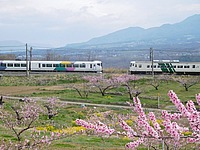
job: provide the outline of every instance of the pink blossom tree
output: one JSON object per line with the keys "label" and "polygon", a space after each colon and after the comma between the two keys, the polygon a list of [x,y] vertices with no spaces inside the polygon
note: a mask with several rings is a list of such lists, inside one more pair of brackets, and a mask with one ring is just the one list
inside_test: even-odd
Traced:
{"label": "pink blossom tree", "polygon": [[[24,103],[17,103],[14,105],[10,107],[12,111],[0,110],[0,117],[3,122],[5,127],[6,127],[12,131],[17,140],[18,141],[7,141],[3,139],[0,142],[0,149],[4,150],[5,149],[19,149],[17,150],[26,149],[36,149],[46,144],[48,145],[52,141],[60,138],[61,133],[53,133],[53,132],[49,135],[46,131],[42,131],[36,130],[37,125],[39,122],[39,116],[43,113],[43,109],[38,105],[36,101],[29,99],[25,98],[23,102]],[[51,105],[55,105],[54,101],[50,101]],[[30,135],[26,137],[23,137],[25,133]],[[50,105],[47,106],[51,107]]]}
{"label": "pink blossom tree", "polygon": [[131,99],[133,98],[133,94],[135,93],[136,94],[140,93],[137,91],[135,91],[135,83],[134,81],[139,79],[139,78],[133,75],[129,75],[125,74],[123,75],[117,75],[109,77],[101,76],[84,76],[83,78],[91,83],[91,85],[97,87],[99,90],[102,96],[105,96],[106,92],[109,90],[116,88],[120,86],[122,86],[126,87],[127,90]]}
{"label": "pink blossom tree", "polygon": [[94,86],[98,88],[102,96],[106,96],[105,95],[107,91],[112,89],[116,87],[117,85],[115,81],[110,78],[107,78],[103,76],[84,76],[83,78],[88,81],[93,85],[91,86]]}
{"label": "pink blossom tree", "polygon": [[58,114],[58,110],[56,108],[56,103],[57,99],[55,98],[49,98],[44,106],[47,110],[48,119],[51,119]]}
{"label": "pink blossom tree", "polygon": [[[145,145],[149,147],[150,146],[155,149],[160,149],[155,146],[162,143],[162,150],[166,145],[166,149],[170,149],[171,145],[174,149],[178,149],[185,146],[190,143],[193,143],[193,146],[200,147],[200,112],[198,112],[193,102],[194,101],[189,100],[185,106],[181,102],[173,91],[169,91],[168,95],[173,104],[175,105],[178,111],[175,113],[171,113],[166,110],[162,110],[161,115],[156,118],[155,112],[150,112],[146,114],[143,109],[139,98],[134,96],[133,101],[134,105],[131,103],[128,104],[133,108],[133,112],[137,114],[137,118],[134,122],[134,125],[129,125],[124,118],[120,116],[118,119],[119,124],[124,131],[122,131],[116,128],[116,129],[111,128],[104,124],[102,125],[103,129],[98,126],[98,121],[96,124],[92,123],[92,125],[88,120],[87,122],[83,120],[77,119],[76,122],[79,125],[83,126],[88,129],[93,129],[98,133],[111,135],[112,134],[127,136],[132,142],[126,143],[126,148],[134,150],[140,145]],[[196,95],[197,104],[200,105],[200,94]]]}
{"label": "pink blossom tree", "polygon": [[122,86],[126,87],[128,93],[131,100],[132,100],[134,96],[138,96],[141,92],[141,91],[136,90],[135,85],[135,81],[139,79],[139,77],[134,75],[122,74],[124,75],[116,76],[112,77],[112,78],[115,83],[117,83]]}

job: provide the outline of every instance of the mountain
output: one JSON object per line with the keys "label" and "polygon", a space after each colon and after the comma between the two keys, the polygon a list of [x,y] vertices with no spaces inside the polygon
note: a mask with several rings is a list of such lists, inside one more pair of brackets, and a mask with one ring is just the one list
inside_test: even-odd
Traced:
{"label": "mountain", "polygon": [[0,41],[0,46],[18,46],[25,45],[25,44],[19,41],[13,40],[3,40],[5,41]]}
{"label": "mountain", "polygon": [[85,49],[118,49],[122,48],[124,49],[143,48],[147,48],[151,47],[158,48],[198,48],[200,47],[200,29],[199,31],[200,23],[200,14],[196,14],[187,18],[181,22],[173,24],[165,24],[159,27],[155,27],[146,29],[139,27],[131,27],[114,32],[107,35],[95,38],[83,43],[79,43],[71,44],[67,45],[66,48]]}

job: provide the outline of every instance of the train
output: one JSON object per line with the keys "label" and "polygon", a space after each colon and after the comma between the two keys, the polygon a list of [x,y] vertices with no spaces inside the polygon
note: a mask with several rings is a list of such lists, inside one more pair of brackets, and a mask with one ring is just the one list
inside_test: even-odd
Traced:
{"label": "train", "polygon": [[[0,71],[24,71],[28,70],[32,72],[86,72],[101,73],[103,72],[103,68],[102,61],[98,60],[90,61],[33,61],[11,60],[0,60]],[[194,75],[200,75],[200,62],[181,62],[178,60],[155,60],[153,61],[130,61],[130,66],[128,72],[131,74],[153,74],[151,73],[157,74],[166,73],[173,74]]]}
{"label": "train", "polygon": [[34,72],[49,72],[47,71],[56,72],[87,72],[100,73],[103,71],[102,62],[97,60],[93,61],[30,61],[12,60],[0,60],[0,71],[24,71],[28,70]]}
{"label": "train", "polygon": [[129,73],[132,74],[153,74],[151,73],[158,74],[165,73],[172,74],[189,75],[200,75],[200,62],[181,62],[178,60],[154,60],[152,61],[132,61],[130,62]]}

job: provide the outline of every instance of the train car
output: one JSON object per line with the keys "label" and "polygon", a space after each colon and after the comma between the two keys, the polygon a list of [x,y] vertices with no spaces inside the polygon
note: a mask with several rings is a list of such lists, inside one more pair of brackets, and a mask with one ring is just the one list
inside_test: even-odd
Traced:
{"label": "train car", "polygon": [[[34,72],[34,71],[41,72],[47,71],[64,72],[92,72],[99,73],[103,71],[102,64],[102,62],[100,61],[28,61],[28,63],[26,61],[8,60],[4,60],[0,61],[0,71],[26,71],[27,69]],[[28,66],[26,65],[28,64]]]}
{"label": "train car", "polygon": [[[151,74],[152,72],[152,71],[156,74],[166,73],[173,74],[177,74],[200,75],[200,62],[179,62],[179,60],[154,60],[153,62],[151,61],[131,61],[130,64],[129,73],[132,74]],[[153,69],[152,67],[153,65]]]}

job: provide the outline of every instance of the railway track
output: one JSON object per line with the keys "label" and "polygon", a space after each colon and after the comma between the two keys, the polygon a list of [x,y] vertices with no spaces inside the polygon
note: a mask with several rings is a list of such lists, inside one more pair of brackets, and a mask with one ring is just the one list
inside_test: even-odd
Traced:
{"label": "railway track", "polygon": [[[64,74],[93,74],[95,73],[80,72],[29,72],[29,75],[49,75]],[[23,73],[23,71],[19,72],[18,70],[18,72],[12,71],[7,72],[9,71],[0,71],[0,77],[5,76],[25,76],[28,74],[24,71]]]}

